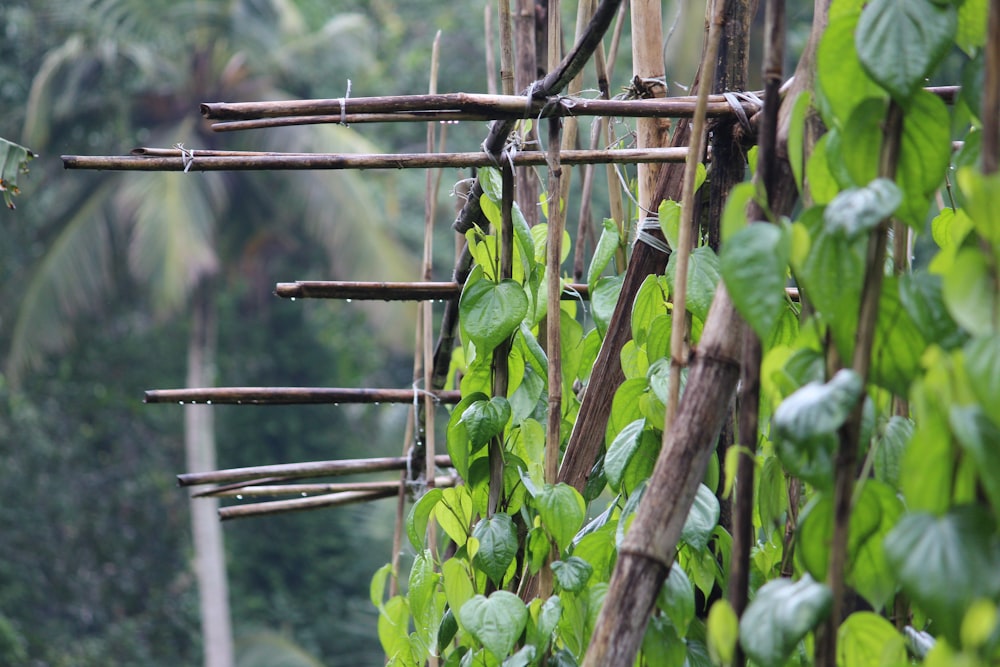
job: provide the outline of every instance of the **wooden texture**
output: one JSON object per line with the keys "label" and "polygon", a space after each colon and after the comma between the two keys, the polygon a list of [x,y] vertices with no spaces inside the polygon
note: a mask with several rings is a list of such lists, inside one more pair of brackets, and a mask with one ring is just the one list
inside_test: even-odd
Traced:
{"label": "wooden texture", "polygon": [[[392,301],[441,300],[456,298],[460,295],[462,287],[457,282],[368,282],[346,281],[298,281],[290,283],[277,283],[275,292],[277,296],[285,298],[308,298]],[[568,283],[559,296],[562,300],[589,299],[589,286],[583,283]]]}
{"label": "wooden texture", "polygon": [[[446,153],[366,154],[257,154],[253,153],[217,155],[195,150],[169,157],[137,155],[123,156],[89,156],[63,155],[62,160],[66,169],[137,171],[191,171],[314,170],[452,168],[483,167],[495,165],[497,161],[484,152]],[[649,162],[683,162],[688,151],[683,148],[653,149],[580,150],[568,151],[565,159],[567,163],[578,164],[638,163]],[[516,165],[546,165],[546,155],[537,151],[524,151],[510,157]]]}
{"label": "wooden texture", "polygon": [[720,284],[705,324],[703,336],[689,369],[687,387],[668,436],[668,446],[662,450],[632,524],[619,549],[619,556],[583,665],[587,667],[619,667],[632,665],[661,585],[672,563],[680,534],[699,485],[702,481],[720,429],[727,416],[738,378],[744,326],[724,287]]}

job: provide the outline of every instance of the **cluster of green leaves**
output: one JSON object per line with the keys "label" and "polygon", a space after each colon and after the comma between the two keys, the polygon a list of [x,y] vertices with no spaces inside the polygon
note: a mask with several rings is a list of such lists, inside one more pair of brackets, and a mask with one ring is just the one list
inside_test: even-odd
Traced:
{"label": "cluster of green leaves", "polygon": [[[976,167],[979,151],[978,87],[965,85],[952,109],[922,85],[947,53],[964,52],[963,82],[982,79],[986,3],[982,0],[836,0],[818,54],[817,90],[795,100],[789,149],[795,181],[809,203],[794,219],[747,225],[745,203],[763,196],[750,182],[734,189],[723,222],[723,251],[699,247],[691,255],[687,298],[692,341],[697,344],[718,280],[724,280],[736,306],[763,341],[761,424],[753,516],[758,540],[750,558],[753,601],[740,622],[724,600],[696,615],[696,590],[706,597],[727,582],[730,536],[719,522],[719,499],[733,490],[737,449],[712,464],[685,525],[677,556],[643,640],[640,665],[731,665],[737,644],[758,665],[810,664],[813,629],[830,613],[832,595],[825,583],[833,525],[834,467],[842,429],[857,405],[863,405],[860,441],[864,463],[853,500],[848,532],[846,582],[866,604],[843,620],[838,633],[838,662],[845,665],[962,664],[987,664],[1000,650],[997,512],[1000,508],[1000,421],[991,407],[1000,402],[1000,274],[1000,176],[984,176]],[[379,634],[392,665],[421,664],[433,655],[448,665],[567,665],[582,659],[617,553],[660,449],[666,398],[674,264],[644,282],[632,305],[631,339],[620,353],[625,379],[613,398],[603,454],[584,492],[543,483],[547,358],[536,337],[545,310],[544,225],[529,229],[515,205],[513,278],[500,280],[498,235],[474,228],[466,239],[477,264],[464,289],[460,309],[464,347],[455,357],[463,399],[453,410],[447,431],[448,450],[466,485],[430,491],[413,506],[407,530],[416,553],[405,594],[384,601],[387,566],[373,580],[372,601],[380,611]],[[564,441],[580,407],[571,385],[586,383],[621,286],[620,275],[604,275],[621,240],[616,223],[606,221],[587,275],[594,327],[585,334],[572,301],[561,309]],[[905,223],[931,260],[901,274],[885,267],[868,379],[843,366],[854,355],[869,238],[889,218]],[[885,121],[892,104],[904,115],[895,178],[880,177]],[[500,229],[500,176],[486,169],[482,208],[495,229]],[[522,601],[521,583],[546,568],[551,571],[554,595]],[[493,396],[493,350],[509,343],[507,395]],[[828,129],[806,156],[803,121],[815,107]],[[658,213],[665,237],[675,242],[680,206],[666,201]],[[443,553],[424,538],[432,521],[455,547]],[[792,277],[800,288],[804,309],[789,301],[784,289]],[[900,594],[912,603],[908,618],[894,618]],[[491,446],[502,452],[503,474],[491,470]],[[937,213],[933,198],[947,185],[948,201]],[[965,140],[953,155],[952,137]]]}
{"label": "cluster of green leaves", "polygon": [[[1000,546],[996,525],[998,469],[994,451],[1000,440],[995,413],[997,335],[996,282],[997,177],[979,173],[978,89],[964,86],[952,110],[921,86],[939,62],[956,45],[966,53],[964,81],[981,78],[986,2],[917,0],[911,2],[839,0],[831,6],[829,26],[819,46],[816,96],[797,99],[789,147],[797,183],[812,200],[794,222],[744,226],[735,211],[729,213],[721,262],[723,278],[739,310],[764,341],[762,425],[755,513],[763,539],[753,551],[753,577],[761,585],[741,624],[738,638],[747,655],[761,665],[806,664],[811,630],[829,613],[831,596],[825,585],[832,536],[834,464],[841,428],[859,401],[865,402],[860,439],[864,463],[853,500],[848,532],[846,580],[872,611],[856,611],[844,620],[838,633],[838,663],[848,665],[901,665],[926,656],[927,665],[962,664],[986,664],[997,657],[997,568]],[[905,223],[934,258],[911,271],[883,277],[868,386],[854,370],[827,371],[853,358],[870,232],[888,217]],[[879,178],[885,121],[891,103],[903,111],[902,136],[895,179]],[[802,118],[814,103],[828,129],[807,158],[803,158]],[[783,288],[790,270],[810,308],[799,324],[785,316]],[[797,516],[793,540],[783,542],[774,529],[781,519]],[[794,548],[794,582],[775,569]],[[947,184],[950,201],[933,216],[932,199]],[[907,607],[894,604],[901,592],[912,602],[911,619],[891,616]],[[801,507],[789,507],[787,484],[801,485]],[[737,207],[756,193],[746,185],[729,202]],[[952,133],[966,141],[953,156]],[[910,415],[898,410],[903,398],[910,399]]]}

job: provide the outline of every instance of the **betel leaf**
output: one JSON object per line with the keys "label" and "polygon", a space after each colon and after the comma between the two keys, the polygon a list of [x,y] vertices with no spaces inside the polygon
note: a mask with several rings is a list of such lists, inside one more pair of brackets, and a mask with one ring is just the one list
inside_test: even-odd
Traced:
{"label": "betel leaf", "polygon": [[644,344],[653,320],[668,313],[667,303],[669,292],[666,279],[652,274],[644,279],[637,292],[632,305],[631,316],[631,323],[632,337],[639,346]]}
{"label": "betel leaf", "polygon": [[492,199],[495,203],[501,201],[502,197],[502,176],[500,170],[495,167],[488,166],[480,169],[478,172],[479,181],[484,193]]}
{"label": "betel leaf", "polygon": [[565,549],[582,526],[586,515],[586,506],[583,498],[575,488],[564,483],[553,485],[546,485],[540,494],[533,499],[543,526],[556,542],[560,550]]}
{"label": "betel leaf", "polygon": [[425,550],[417,554],[411,567],[408,581],[407,596],[415,627],[427,645],[436,643],[431,635],[436,632],[440,624],[444,605],[444,599],[438,600],[438,583],[442,576],[434,570],[434,563],[429,550]]}
{"label": "betel leaf", "polygon": [[593,567],[585,560],[576,556],[572,556],[567,559],[553,562],[551,566],[555,581],[560,590],[571,592],[580,592],[585,587],[593,572]]}
{"label": "betel leaf", "polygon": [[885,665],[907,665],[906,641],[888,620],[872,612],[857,612],[850,615],[841,625],[838,631],[837,646],[837,664],[852,667],[881,667]]}
{"label": "betel leaf", "polygon": [[[713,300],[716,286],[720,280],[719,261],[718,257],[709,246],[697,247],[690,255],[688,268],[687,291],[687,311],[703,322],[707,319],[707,314]],[[675,292],[676,278],[676,266],[678,254],[671,254],[666,271],[666,275],[671,294]]]}
{"label": "betel leaf", "polygon": [[816,582],[810,576],[806,575],[796,582],[786,578],[771,581],[762,586],[743,614],[740,624],[740,643],[747,655],[762,667],[781,667],[801,639],[829,614],[833,596],[826,586]]}
{"label": "betel leaf", "polygon": [[985,175],[973,167],[964,167],[958,170],[956,179],[966,200],[964,209],[971,219],[980,235],[994,244],[1000,243],[1000,173]]}
{"label": "betel leaf", "polygon": [[603,230],[595,248],[587,276],[587,284],[592,290],[602,273],[611,261],[620,244],[620,236],[617,224],[613,219],[606,218],[603,222]]}
{"label": "betel leaf", "polygon": [[472,448],[466,424],[462,419],[465,410],[477,401],[488,401],[489,399],[486,394],[479,392],[468,392],[462,391],[466,394],[454,408],[450,416],[446,432],[446,445],[453,465],[464,479],[468,477],[469,467]]}
{"label": "betel leaf", "polygon": [[[824,323],[829,325],[837,348],[842,358],[851,358],[857,325],[861,291],[864,279],[865,263],[863,242],[850,242],[847,238],[824,229],[813,234],[805,261],[794,267],[802,287]],[[817,214],[807,211],[803,216],[803,220]]]}
{"label": "betel leaf", "polygon": [[756,191],[754,184],[749,181],[735,185],[731,190],[726,202],[723,213],[721,235],[725,244],[730,238],[747,225],[746,206],[754,196]]}
{"label": "betel leaf", "polygon": [[[971,388],[982,405],[987,406],[995,406],[1000,405],[1000,333],[971,339],[964,347],[964,366]],[[993,415],[995,420],[998,415]]]}
{"label": "betel leaf", "polygon": [[735,306],[747,322],[762,339],[766,339],[780,316],[786,298],[784,290],[791,249],[790,232],[777,225],[760,223],[750,225],[736,233],[723,246],[719,263],[720,272]]}
{"label": "betel leaf", "polygon": [[717,497],[706,485],[700,484],[681,532],[680,539],[696,551],[702,552],[707,549],[709,541],[718,522],[720,511],[720,505]]}
{"label": "betel leaf", "polygon": [[904,417],[898,416],[892,416],[883,428],[881,436],[875,446],[873,466],[876,479],[887,484],[891,487],[898,490],[900,486],[900,471],[903,454],[906,446],[914,432],[914,422]]}
{"label": "betel leaf", "polygon": [[[1000,429],[979,405],[962,406],[952,406],[949,413],[949,421],[951,429],[967,454],[974,460],[978,477],[984,491],[995,511],[1000,509],[1000,437]],[[983,405],[996,405],[988,402]]]}
{"label": "betel leaf", "polygon": [[960,626],[965,611],[975,599],[992,598],[1000,593],[1000,543],[994,522],[987,510],[977,506],[967,505],[954,508],[941,517],[921,513],[906,516],[885,539],[886,555],[905,593],[928,614],[952,645],[958,646]]}
{"label": "betel leaf", "polygon": [[937,344],[946,349],[950,349],[961,343],[964,337],[946,308],[943,297],[941,276],[925,271],[915,271],[900,275],[898,285],[900,302],[926,342],[930,344]]}
{"label": "betel leaf", "polygon": [[730,603],[723,599],[715,602],[710,609],[707,621],[706,636],[709,653],[712,658],[714,664],[728,665],[732,664],[739,636],[739,621]]}
{"label": "betel leaf", "polygon": [[864,186],[877,178],[883,137],[883,129],[888,101],[882,97],[864,99],[853,110],[844,127],[842,132],[838,133],[839,139],[837,150],[831,149],[830,159],[837,161],[852,186]]}
{"label": "betel leaf", "polygon": [[890,216],[902,201],[902,194],[897,186],[889,179],[877,178],[864,187],[847,189],[838,194],[827,206],[824,212],[824,220],[828,229],[853,239],[872,230],[884,219]]}
{"label": "betel leaf", "polygon": [[614,312],[624,280],[624,275],[613,276],[600,278],[591,293],[591,313],[594,319],[596,329],[602,338],[606,332],[611,318]]}
{"label": "betel leaf", "polygon": [[[859,55],[854,43],[854,35],[858,20],[858,12],[848,11],[835,16],[831,15],[830,20],[817,48],[817,86],[817,105],[827,127],[842,127],[862,100],[884,96],[882,89],[868,76],[859,59]],[[807,180],[813,181],[811,158],[807,167]],[[815,184],[809,184],[815,197]],[[819,204],[825,200],[815,199]]]}
{"label": "betel leaf", "polygon": [[438,522],[451,540],[460,546],[466,544],[472,519],[473,505],[471,492],[465,485],[442,489],[442,495],[440,501],[434,506],[434,515]]}
{"label": "betel leaf", "polygon": [[502,432],[511,415],[510,403],[500,395],[487,400],[477,400],[471,403],[462,413],[461,420],[464,424],[474,452],[484,445],[495,436]]}
{"label": "betel leaf", "polygon": [[496,513],[492,517],[479,521],[473,531],[472,536],[479,540],[479,547],[473,559],[473,564],[480,570],[486,574],[495,585],[500,586],[505,573],[517,554],[518,548],[517,531],[510,516],[503,513]]}
{"label": "betel leaf", "polygon": [[[441,568],[444,592],[450,609],[457,613],[468,600],[472,598],[475,592],[472,577],[468,569],[468,561],[458,558],[449,558],[442,563]],[[456,615],[455,619],[462,628],[461,617]]]}
{"label": "betel leaf", "polygon": [[905,102],[922,84],[933,68],[947,52],[952,43],[957,25],[957,12],[951,3],[942,5],[931,0],[872,0],[862,11],[855,38],[859,58],[866,71],[899,102]]}
{"label": "betel leaf", "polygon": [[653,616],[647,625],[641,643],[641,655],[637,663],[651,667],[683,667],[686,663],[686,645],[670,622],[661,616]]}
{"label": "betel leaf", "polygon": [[406,526],[408,538],[415,549],[419,550],[423,549],[427,526],[431,515],[436,505],[442,497],[442,489],[432,488],[419,498],[413,505],[407,519]]}
{"label": "betel leaf", "polygon": [[561,600],[556,594],[543,601],[539,598],[532,600],[529,606],[529,614],[530,622],[527,629],[526,638],[527,643],[543,651],[547,648],[562,612]]}
{"label": "betel leaf", "polygon": [[663,584],[657,598],[657,605],[667,616],[682,637],[686,635],[689,625],[695,616],[695,594],[693,585],[682,567],[675,562],[672,566],[669,574]]}
{"label": "betel leaf", "polygon": [[658,210],[658,221],[662,232],[670,248],[675,248],[679,247],[679,231],[681,212],[681,207],[678,202],[668,199],[664,199],[660,204]]}
{"label": "betel leaf", "polygon": [[535,647],[530,645],[526,645],[502,662],[502,667],[528,667],[534,663],[537,651]]}
{"label": "betel leaf", "polygon": [[779,458],[790,472],[819,487],[828,487],[832,479],[833,456],[837,446],[837,432],[859,400],[864,389],[860,376],[852,370],[842,368],[826,384],[810,383],[798,389],[784,400],[775,411],[772,420],[772,433]]}
{"label": "betel leaf", "polygon": [[977,248],[969,247],[959,251],[952,266],[944,276],[942,289],[945,303],[950,313],[959,324],[975,336],[989,335],[995,332],[999,323],[994,320],[995,314],[1000,313],[1000,297],[994,287],[994,278],[991,266],[983,252]]}
{"label": "betel leaf", "polygon": [[932,197],[944,180],[952,154],[950,127],[952,121],[948,108],[939,96],[921,89],[916,91],[908,103],[904,120],[896,180],[904,194],[902,203],[896,213],[897,217],[921,234],[924,230]]}
{"label": "betel leaf", "polygon": [[907,395],[910,382],[920,373],[922,356],[927,347],[927,343],[918,328],[900,302],[897,284],[898,278],[894,276],[886,276],[882,285],[880,303],[872,354],[872,366],[871,381],[876,384],[889,390],[898,395]]}
{"label": "betel leaf", "polygon": [[608,449],[604,463],[604,470],[610,487],[616,492],[620,489],[625,470],[629,462],[639,447],[641,435],[647,422],[643,417],[633,421],[624,427],[615,437]]}
{"label": "betel leaf", "polygon": [[502,659],[510,653],[525,627],[528,617],[528,611],[523,601],[516,595],[507,591],[500,590],[493,593],[488,598],[482,595],[477,595],[465,603],[459,611],[459,618],[463,627],[471,633],[484,647],[498,659]]}
{"label": "betel leaf", "polygon": [[507,280],[497,283],[484,279],[467,284],[462,293],[459,306],[463,329],[477,347],[477,353],[482,355],[493,349],[515,331],[528,311],[528,299],[521,285],[511,280]]}
{"label": "betel leaf", "polygon": [[964,0],[958,10],[958,19],[955,40],[957,44],[968,56],[973,57],[981,46],[986,44],[988,17],[988,4],[987,0]]}

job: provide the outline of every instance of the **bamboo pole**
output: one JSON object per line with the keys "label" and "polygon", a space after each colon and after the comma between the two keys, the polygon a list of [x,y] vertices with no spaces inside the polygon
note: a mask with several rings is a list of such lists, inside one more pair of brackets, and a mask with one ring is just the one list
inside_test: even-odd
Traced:
{"label": "bamboo pole", "polygon": [[[62,160],[66,169],[116,170],[123,171],[184,171],[311,170],[450,168],[484,167],[494,165],[495,161],[486,153],[476,152],[429,154],[423,153],[391,154],[282,154],[203,155],[196,150],[170,157],[63,155]],[[681,148],[657,149],[577,150],[568,152],[565,162],[575,164],[637,163],[650,162],[683,162],[688,150]],[[526,151],[510,156],[516,166],[547,164],[545,154],[537,151]]]}
{"label": "bamboo pole", "polygon": [[[666,97],[665,68],[663,53],[661,0],[631,0],[632,47],[634,83],[644,97],[661,98]],[[670,123],[658,118],[644,118],[638,120],[636,126],[636,141],[639,148],[655,147],[664,145]],[[638,168],[638,200],[640,208],[640,221],[646,217],[645,212],[656,213],[652,200],[654,193],[657,175],[655,168],[645,165]]]}
{"label": "bamboo pole", "polygon": [[[177,476],[178,484],[183,487],[210,484],[229,484],[239,482],[275,478],[279,478],[283,481],[312,477],[338,476],[406,469],[410,462],[409,457],[385,457],[381,458],[352,459],[304,462],[246,467],[212,471],[185,473]],[[443,455],[436,458],[435,465],[442,467],[451,467],[450,456]]]}
{"label": "bamboo pole", "polygon": [[[285,298],[313,298],[391,301],[447,300],[460,296],[463,287],[456,282],[367,282],[345,281],[297,281],[289,283],[278,283],[275,292],[277,296]],[[589,287],[582,283],[568,283],[561,293],[560,298],[565,300],[580,299],[589,299]]]}
{"label": "bamboo pole", "polygon": [[[301,387],[211,387],[207,388],[194,388],[149,390],[145,392],[144,403],[213,404],[280,405],[298,404],[399,403],[410,403],[423,391],[410,389]],[[430,391],[436,401],[445,404],[456,404],[461,398],[459,391]]]}
{"label": "bamboo pole", "polygon": [[[373,482],[355,482],[318,484],[314,483],[288,484],[252,484],[236,487],[226,486],[209,489],[192,495],[192,497],[231,497],[239,499],[246,497],[292,495],[301,496],[345,492],[346,491],[370,491],[406,488],[405,480],[388,480]],[[456,478],[452,476],[439,476],[435,478],[435,486],[443,487],[454,486]]]}
{"label": "bamboo pole", "polygon": [[[343,118],[362,123],[366,114],[379,115],[375,120],[384,122],[396,119],[406,121],[490,119],[510,121],[527,118],[571,116],[670,117],[689,117],[694,114],[695,99],[689,95],[667,98],[627,100],[608,100],[560,96],[558,105],[548,98],[555,96],[576,76],[590,54],[580,49],[596,47],[598,35],[585,32],[575,50],[545,78],[536,82],[531,95],[499,95],[456,93],[348,98],[344,103],[348,115]],[[209,120],[227,121],[288,118],[297,120],[309,117],[323,117],[322,122],[341,123],[340,99],[319,99],[233,103],[209,103],[201,105],[202,115]],[[722,95],[710,97],[709,115],[722,117],[735,114],[733,109]],[[618,2],[611,1],[615,8],[606,7],[609,0],[604,0],[605,10],[594,14],[601,23],[595,27],[606,29],[614,15]],[[752,102],[744,102],[744,111],[754,113],[757,107]],[[591,20],[588,31],[596,26]]]}
{"label": "bamboo pole", "polygon": [[[736,616],[741,619],[747,606],[749,597],[751,547],[755,543],[753,522],[755,474],[759,426],[760,370],[762,355],[761,339],[753,329],[745,327],[743,344],[743,359],[739,392],[739,441],[741,450],[738,456],[732,530],[732,540],[728,597]],[[762,184],[770,202],[778,186],[776,180],[778,174],[776,149],[780,86],[782,82],[785,30],[785,0],[767,0],[765,11],[764,57],[762,67],[762,78],[765,84],[765,104],[759,129],[757,181]],[[759,204],[752,201],[748,208],[748,219],[754,224],[765,224],[766,214]],[[741,665],[745,663],[742,647],[737,643],[734,664]],[[752,13],[744,10],[747,21]]]}
{"label": "bamboo pole", "polygon": [[397,492],[394,487],[380,490],[364,491],[342,492],[304,498],[263,502],[245,505],[223,507],[218,510],[219,518],[224,521],[232,519],[254,517],[299,511],[310,510],[360,503],[394,496]]}

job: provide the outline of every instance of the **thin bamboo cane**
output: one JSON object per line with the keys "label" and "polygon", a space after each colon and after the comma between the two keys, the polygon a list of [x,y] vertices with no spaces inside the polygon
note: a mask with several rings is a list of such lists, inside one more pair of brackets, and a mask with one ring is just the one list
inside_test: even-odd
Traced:
{"label": "thin bamboo cane", "polygon": [[[693,116],[696,100],[692,96],[631,100],[608,100],[561,96],[551,100],[579,71],[565,72],[556,68],[551,75],[554,83],[561,83],[560,88],[542,89],[536,86],[532,95],[496,95],[461,93],[350,98],[344,101],[345,115],[340,114],[341,99],[296,100],[237,103],[209,103],[201,105],[202,114],[206,119],[224,121],[244,121],[268,118],[289,118],[299,120],[308,117],[323,117],[324,122],[340,123],[342,119],[364,122],[363,115],[378,115],[377,121],[394,120],[396,114],[403,114],[400,120],[410,121],[484,119],[509,120],[566,116],[598,116],[680,118]],[[721,94],[709,97],[708,116],[730,116],[736,112]],[[744,100],[743,106],[748,115],[757,112],[757,104]]]}
{"label": "thin bamboo cane", "polygon": [[[421,153],[399,154],[277,154],[204,155],[198,150],[179,153],[175,157],[111,156],[93,156],[63,155],[62,159],[66,169],[82,169],[136,171],[311,170],[449,168],[484,167],[496,165],[495,159],[482,152],[431,154]],[[567,152],[565,162],[575,164],[637,163],[652,162],[683,162],[687,153],[685,148],[664,148],[660,149],[575,150]],[[526,151],[510,156],[516,166],[545,165],[545,154],[537,151]]]}
{"label": "thin bamboo cane", "polygon": [[347,505],[390,497],[396,494],[396,488],[389,488],[381,490],[367,491],[343,492],[303,498],[256,503],[247,505],[223,507],[218,510],[219,518],[224,521],[232,519],[253,517]]}
{"label": "thin bamboo cane", "polygon": [[[291,463],[246,467],[212,471],[181,474],[177,476],[178,484],[183,487],[210,484],[226,484],[279,477],[284,481],[312,477],[338,476],[397,470],[404,470],[411,462],[408,457],[384,457],[380,458],[352,459]],[[442,467],[451,467],[451,461],[449,455],[437,456],[434,465]]]}
{"label": "thin bamboo cane", "polygon": [[[287,387],[213,387],[209,388],[194,388],[149,390],[145,392],[144,402],[149,403],[279,405],[300,404],[379,403],[410,403],[423,392],[411,389],[369,388]],[[445,404],[454,404],[460,400],[460,391],[431,391],[436,401]]]}
{"label": "thin bamboo cane", "polygon": [[[277,296],[285,298],[314,298],[391,301],[446,300],[458,297],[461,293],[462,286],[455,282],[366,282],[344,281],[298,281],[290,283],[278,283],[275,292]],[[582,283],[567,283],[560,296],[563,300],[582,299],[589,299],[589,287]]]}
{"label": "thin bamboo cane", "polygon": [[[239,499],[247,497],[291,495],[301,496],[344,492],[349,491],[376,491],[380,490],[406,488],[406,483],[402,480],[388,480],[373,482],[353,482],[317,484],[313,483],[291,484],[251,484],[237,488],[221,487],[206,490],[192,495],[192,497],[233,497]],[[440,487],[454,486],[457,479],[453,476],[439,476],[434,479],[434,485]]]}

